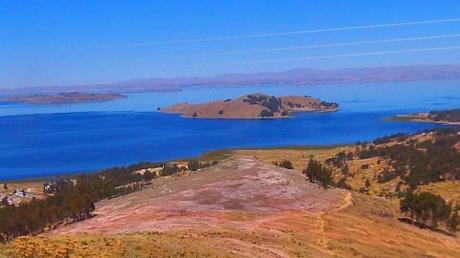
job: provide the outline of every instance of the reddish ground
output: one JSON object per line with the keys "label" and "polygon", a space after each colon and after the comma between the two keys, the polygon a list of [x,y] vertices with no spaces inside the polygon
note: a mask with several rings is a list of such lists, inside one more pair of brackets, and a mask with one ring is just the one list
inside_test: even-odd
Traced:
{"label": "reddish ground", "polygon": [[95,211],[97,215],[93,218],[57,229],[47,234],[18,238],[3,252],[14,257],[303,257],[460,257],[460,240],[455,237],[406,224],[398,221],[399,212],[396,204],[390,200],[337,189],[323,190],[317,185],[306,182],[305,178],[299,171],[283,169],[257,159],[250,155],[235,155],[216,166],[185,176],[155,179],[152,187],[143,191],[98,203]]}
{"label": "reddish ground", "polygon": [[121,233],[155,231],[161,232],[194,228],[210,228],[231,226],[235,228],[253,229],[267,223],[276,221],[288,214],[294,213],[320,213],[343,205],[346,196],[345,192],[336,189],[324,190],[317,185],[306,183],[305,177],[301,173],[261,163],[254,158],[246,156],[236,156],[216,166],[195,173],[189,176],[170,178],[163,178],[156,180],[150,189],[123,197],[105,201],[98,203],[94,218],[56,230],[53,234],[83,233]]}

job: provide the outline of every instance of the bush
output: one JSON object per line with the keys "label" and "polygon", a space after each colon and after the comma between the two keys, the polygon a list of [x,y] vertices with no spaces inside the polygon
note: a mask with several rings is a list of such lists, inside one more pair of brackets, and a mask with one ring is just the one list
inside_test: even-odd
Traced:
{"label": "bush", "polygon": [[348,165],[344,165],[341,169],[342,174],[346,176],[349,175],[349,169]]}
{"label": "bush", "polygon": [[274,114],[272,114],[274,113],[266,109],[263,109],[260,113],[260,117],[273,117]]}
{"label": "bush", "polygon": [[279,162],[274,162],[275,165],[281,167],[288,169],[294,169],[292,162],[286,159],[283,160]]}
{"label": "bush", "polygon": [[195,159],[188,161],[188,169],[192,171],[196,171],[201,168],[201,165],[199,161]]}
{"label": "bush", "polygon": [[165,164],[165,165],[162,171],[161,170],[161,175],[164,176],[169,176],[174,174],[180,171],[179,167],[175,164],[167,163],[169,164]]}
{"label": "bush", "polygon": [[380,173],[377,177],[377,182],[380,183],[385,183],[394,179],[400,175],[395,171],[391,171],[387,169],[384,170],[384,171]]}

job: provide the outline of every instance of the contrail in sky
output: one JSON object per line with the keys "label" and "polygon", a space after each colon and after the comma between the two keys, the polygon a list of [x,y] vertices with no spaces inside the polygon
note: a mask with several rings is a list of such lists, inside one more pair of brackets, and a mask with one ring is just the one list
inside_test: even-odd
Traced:
{"label": "contrail in sky", "polygon": [[270,37],[288,36],[297,35],[301,35],[319,33],[333,32],[346,31],[361,30],[383,28],[398,27],[415,25],[432,24],[449,23],[460,22],[460,18],[452,18],[449,19],[421,20],[417,21],[394,23],[377,24],[371,25],[363,25],[343,27],[339,27],[320,29],[303,30],[283,32],[264,33],[258,34],[252,34],[232,36],[214,37],[171,40],[158,41],[152,42],[138,43],[119,45],[112,45],[112,47],[138,47],[156,45],[169,44],[190,43],[207,42],[218,41],[233,40],[250,39]]}
{"label": "contrail in sky", "polygon": [[342,58],[346,58],[368,56],[377,56],[388,55],[409,53],[428,52],[440,51],[455,50],[460,50],[460,46],[450,46],[448,47],[426,48],[407,49],[399,50],[382,51],[366,52],[361,52],[345,54],[327,55],[310,56],[293,58],[275,59],[268,59],[251,61],[243,62],[227,62],[213,63],[203,64],[204,66],[221,65],[247,64],[258,63],[267,63],[286,62],[314,60],[327,59]]}
{"label": "contrail in sky", "polygon": [[262,53],[284,51],[290,51],[310,49],[331,48],[335,47],[350,46],[363,45],[385,43],[392,43],[414,41],[418,41],[438,39],[443,39],[456,38],[460,37],[460,34],[446,34],[442,35],[426,36],[416,37],[394,38],[379,40],[354,41],[350,42],[343,42],[327,44],[321,44],[298,46],[279,48],[271,48],[233,51],[217,52],[207,54],[199,55],[200,54],[192,55],[186,55],[189,57],[199,57],[216,56],[237,54],[256,53]]}

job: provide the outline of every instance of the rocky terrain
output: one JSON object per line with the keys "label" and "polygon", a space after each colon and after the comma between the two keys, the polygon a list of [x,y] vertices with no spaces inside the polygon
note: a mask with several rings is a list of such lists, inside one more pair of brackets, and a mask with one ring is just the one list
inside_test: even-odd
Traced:
{"label": "rocky terrain", "polygon": [[315,111],[319,112],[336,111],[338,108],[338,104],[325,102],[309,96],[289,96],[277,97],[256,93],[243,96],[233,100],[229,99],[220,101],[215,101],[202,104],[198,104],[194,105],[186,103],[177,104],[160,110],[161,112],[170,113],[178,113],[187,118],[248,118],[252,119],[265,118],[274,118],[287,117],[296,112],[310,112]]}

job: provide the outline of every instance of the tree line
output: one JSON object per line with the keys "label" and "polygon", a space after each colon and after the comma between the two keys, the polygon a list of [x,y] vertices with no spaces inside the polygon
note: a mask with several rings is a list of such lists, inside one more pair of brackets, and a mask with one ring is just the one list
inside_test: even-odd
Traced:
{"label": "tree line", "polygon": [[[432,132],[434,139],[420,142],[412,140],[406,141],[402,144],[384,145],[371,145],[361,149],[357,154],[362,159],[377,157],[389,159],[394,170],[393,176],[399,176],[408,183],[411,189],[415,189],[419,185],[442,181],[449,179],[460,180],[460,152],[456,149],[456,145],[460,140],[460,136],[457,131],[448,129],[449,130],[437,130]],[[398,136],[394,139],[403,139]]]}
{"label": "tree line", "polygon": [[[33,199],[29,202],[23,202],[17,206],[8,204],[7,202],[0,203],[0,242],[7,242],[17,236],[23,235],[40,233],[47,228],[52,228],[64,221],[79,221],[90,217],[95,208],[95,203],[103,199],[112,198],[142,190],[143,187],[156,177],[156,174],[146,171],[143,173],[133,173],[142,169],[161,167],[163,168],[159,175],[170,175],[181,171],[175,164],[171,166],[164,163],[144,162],[125,167],[116,167],[99,171],[92,174],[78,175],[71,178],[65,177],[58,179],[53,182],[53,194],[48,196],[44,199]],[[190,170],[194,171],[215,164],[215,162],[206,162],[202,163],[196,160],[191,160],[188,164]]]}
{"label": "tree line", "polygon": [[308,180],[312,183],[316,183],[323,187],[325,189],[329,188],[327,187],[335,185],[332,179],[332,170],[326,166],[325,166],[320,162],[312,158],[311,158],[308,163],[306,168],[304,169],[303,174],[305,174]]}
{"label": "tree line", "polygon": [[460,223],[459,212],[459,207],[448,203],[440,196],[428,192],[416,193],[412,191],[406,193],[405,197],[400,201],[400,210],[406,214],[416,223],[423,226],[427,225],[434,229],[438,228],[440,223],[445,224],[449,231],[454,232],[458,230]]}

